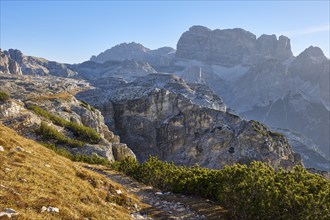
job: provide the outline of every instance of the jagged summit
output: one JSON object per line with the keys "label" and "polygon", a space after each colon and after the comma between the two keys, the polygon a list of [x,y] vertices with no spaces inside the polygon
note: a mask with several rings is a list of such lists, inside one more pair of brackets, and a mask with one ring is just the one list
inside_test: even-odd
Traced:
{"label": "jagged summit", "polygon": [[11,49],[3,51],[2,52],[0,48],[0,73],[8,74],[23,75],[37,75],[41,76],[52,75],[64,77],[72,77],[78,74],[68,67],[68,65],[60,63],[53,61],[49,61],[45,59],[30,56],[26,56],[19,50],[15,49]]}
{"label": "jagged summit", "polygon": [[240,64],[252,64],[254,63],[263,56],[267,56],[282,60],[284,60],[293,56],[291,50],[290,39],[281,35],[277,41],[276,35],[263,35],[257,39],[255,35],[250,32],[240,28],[228,29],[221,30],[219,29],[211,30],[202,26],[192,26],[189,30],[183,33],[177,44],[177,48],[176,57],[179,58],[191,59],[208,62],[213,64],[217,64],[225,66],[232,66]]}

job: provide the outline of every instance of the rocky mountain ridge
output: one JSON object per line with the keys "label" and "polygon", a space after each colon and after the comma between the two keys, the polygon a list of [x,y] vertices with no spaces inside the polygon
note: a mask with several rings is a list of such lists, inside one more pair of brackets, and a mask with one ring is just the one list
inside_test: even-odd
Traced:
{"label": "rocky mountain ridge", "polygon": [[[220,98],[215,99],[215,95],[208,89],[209,94],[199,97],[204,103],[190,95],[196,93],[195,88],[187,84],[181,79],[172,75],[164,74],[154,74],[143,77],[139,77],[134,81],[129,83],[112,79],[102,84],[97,83],[98,87],[94,89],[81,92],[77,96],[101,110],[106,119],[105,121],[118,132],[122,139],[134,152],[139,160],[144,161],[150,155],[157,155],[161,160],[173,161],[177,164],[186,165],[193,165],[197,163],[204,167],[215,168],[221,168],[226,164],[232,164],[236,162],[248,163],[254,160],[261,160],[275,167],[284,167],[288,168],[301,163],[299,155],[293,153],[290,146],[284,136],[273,132],[263,125],[257,122],[243,120],[238,116],[227,112],[225,106]],[[187,96],[183,91],[190,92]]]}
{"label": "rocky mountain ridge", "polygon": [[122,61],[127,59],[132,60],[140,61],[149,63],[153,66],[165,66],[169,65],[175,54],[175,49],[168,47],[164,47],[153,50],[149,49],[138,43],[133,42],[129,43],[123,43],[115,46],[103,52],[96,56],[91,56],[90,61],[98,62],[99,63],[103,63],[110,60],[118,61]]}
{"label": "rocky mountain ridge", "polygon": [[77,75],[77,72],[75,72],[69,68],[64,64],[58,63],[53,61],[49,61],[45,59],[30,56],[26,56],[20,51],[16,49],[9,49],[7,52],[6,50],[2,52],[0,48],[0,58],[1,56],[0,65],[0,73],[8,74],[27,75],[38,75],[42,76],[53,75],[63,77],[71,77]]}
{"label": "rocky mountain ridge", "polygon": [[189,30],[183,33],[177,44],[176,58],[180,58],[194,60],[203,61],[211,64],[215,64],[227,67],[231,67],[239,64],[246,65],[254,64],[264,57],[284,60],[293,56],[291,50],[290,41],[291,40],[284,36],[280,36],[278,40],[275,35],[263,35],[258,38],[252,33],[239,28],[220,30],[221,29],[211,30],[202,26],[192,26]]}
{"label": "rocky mountain ridge", "polygon": [[93,80],[97,78],[101,78],[104,79],[109,77],[122,78],[126,80],[133,80],[137,76],[144,76],[152,73],[156,73],[153,67],[149,65],[149,63],[133,60],[126,59],[121,61],[108,61],[104,63],[100,64],[96,63],[92,61],[87,61],[78,65],[74,65],[70,66],[73,70],[80,73],[78,77],[89,80]]}

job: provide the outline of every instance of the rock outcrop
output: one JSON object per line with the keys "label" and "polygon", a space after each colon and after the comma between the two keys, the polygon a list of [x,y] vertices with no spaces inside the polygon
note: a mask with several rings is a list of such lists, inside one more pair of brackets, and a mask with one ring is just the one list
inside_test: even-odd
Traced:
{"label": "rock outcrop", "polygon": [[38,75],[43,76],[48,75],[52,75],[64,77],[71,77],[76,75],[77,73],[67,67],[67,65],[51,61],[46,60],[46,59],[28,56],[23,55],[22,51],[11,49],[7,51],[0,51],[1,60],[0,63],[0,73],[10,74],[23,75],[21,74],[28,75]]}
{"label": "rock outcrop", "polygon": [[2,52],[0,48],[0,58],[1,56],[0,63],[0,72],[7,74],[13,74],[22,75],[22,71],[20,66],[18,62],[21,60],[21,53],[18,53],[21,51],[15,50],[11,50]]}
{"label": "rock outcrop", "polygon": [[[36,105],[47,111],[49,113],[58,116],[67,121],[86,126],[92,128],[102,137],[98,144],[87,144],[78,148],[71,148],[63,145],[67,150],[75,154],[91,155],[95,154],[101,157],[107,158],[111,161],[117,160],[121,160],[129,156],[135,158],[134,153],[124,144],[120,142],[120,138],[116,135],[105,125],[103,116],[100,111],[83,102],[76,99],[70,92],[78,91],[82,89],[87,89],[90,85],[80,80],[58,78],[60,77],[35,77],[7,75],[2,75],[0,79],[0,84],[5,86],[0,88],[8,88],[7,90],[14,99],[10,99],[7,101],[0,102],[0,118],[3,124],[14,129],[21,134],[25,136],[36,140],[40,140],[38,135],[36,135],[35,131],[43,121],[67,137],[73,138],[73,134],[65,128],[52,123],[49,119],[43,117],[28,109],[29,106]],[[32,86],[35,91],[28,91]]]}
{"label": "rock outcrop", "polygon": [[187,84],[181,79],[172,75],[160,74],[155,74],[145,77],[140,77],[130,83],[115,81],[105,83],[95,90],[85,91],[77,95],[99,108],[107,119],[109,116],[114,123],[115,127],[123,142],[127,143],[141,161],[147,159],[148,155],[157,155],[161,160],[173,161],[177,164],[190,165],[197,163],[205,167],[220,168],[227,164],[240,163],[248,163],[254,160],[264,161],[275,167],[284,167],[289,168],[296,164],[302,163],[299,156],[293,153],[285,137],[269,130],[266,126],[254,121],[245,121],[238,116],[227,112],[225,108],[219,108],[219,106],[225,106],[219,97],[207,95],[201,95],[194,87]]}

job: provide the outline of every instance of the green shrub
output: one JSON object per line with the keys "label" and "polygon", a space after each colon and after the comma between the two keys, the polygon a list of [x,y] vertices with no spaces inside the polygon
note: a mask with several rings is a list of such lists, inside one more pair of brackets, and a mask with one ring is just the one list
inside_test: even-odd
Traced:
{"label": "green shrub", "polygon": [[37,114],[44,117],[49,120],[53,122],[55,124],[66,128],[73,132],[73,133],[76,137],[82,141],[90,143],[97,143],[101,140],[101,136],[93,129],[89,127],[82,125],[80,125],[74,122],[70,122],[62,118],[50,113],[38,106],[34,105],[29,105],[28,109],[32,110]]}
{"label": "green shrub", "polygon": [[81,104],[80,105],[87,109],[92,111],[94,112],[97,110],[95,108],[90,105],[86,102],[82,100],[80,100]]}
{"label": "green shrub", "polygon": [[75,136],[79,137],[82,140],[91,143],[97,143],[101,140],[101,136],[93,129],[89,127],[72,122],[71,122],[66,126],[64,126],[73,132]]}
{"label": "green shrub", "polygon": [[52,139],[53,140],[57,143],[61,144],[65,144],[71,147],[80,147],[84,145],[84,142],[83,142],[65,137],[62,133],[59,132],[55,129],[49,126],[44,122],[41,122],[41,124],[37,131],[38,134],[42,135],[43,139],[46,140]]}
{"label": "green shrub", "polygon": [[97,164],[106,166],[110,166],[111,163],[110,162],[108,159],[100,157],[95,154],[94,154],[91,156],[83,155],[79,154],[75,154],[75,155],[67,151],[66,149],[57,147],[56,146],[55,144],[43,143],[42,144],[42,145],[52,150],[58,154],[59,155],[67,158],[73,161],[78,162],[82,162],[90,164]]}
{"label": "green shrub", "polygon": [[70,123],[70,122],[62,118],[52,114],[38,106],[34,105],[31,105],[27,108],[31,110],[32,110],[37,114],[44,117],[45,118],[51,121],[55,124],[62,127],[67,127]]}
{"label": "green shrub", "polygon": [[221,170],[215,170],[203,168],[198,166],[188,167],[179,167],[171,163],[159,161],[156,157],[151,157],[142,164],[131,158],[127,158],[121,162],[112,163],[112,167],[127,174],[144,183],[152,185],[161,189],[186,194],[192,194],[202,196],[206,198],[212,199],[230,210],[233,219],[330,219],[330,182],[319,175],[308,173],[305,169],[300,166],[296,166],[293,171],[285,171],[281,169],[277,172],[271,167],[261,162],[252,162],[249,166],[236,164],[232,166],[227,166]]}
{"label": "green shrub", "polygon": [[5,101],[9,100],[10,97],[7,93],[0,91],[0,101]]}

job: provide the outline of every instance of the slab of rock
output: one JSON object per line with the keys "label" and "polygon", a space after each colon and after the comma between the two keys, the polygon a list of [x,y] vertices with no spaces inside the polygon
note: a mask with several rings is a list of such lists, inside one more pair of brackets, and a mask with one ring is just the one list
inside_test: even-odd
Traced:
{"label": "slab of rock", "polygon": [[1,217],[5,218],[3,217],[5,217],[9,218],[14,217],[20,214],[13,209],[9,208],[5,208],[4,211],[0,212],[0,218],[2,219]]}
{"label": "slab of rock", "polygon": [[43,206],[41,209],[42,214],[43,212],[58,213],[59,213],[59,208],[55,207],[48,206],[50,207]]}

